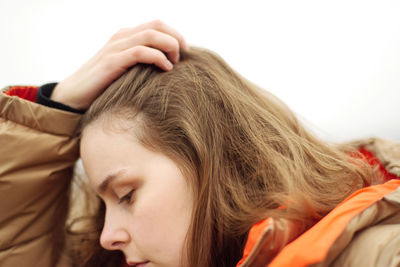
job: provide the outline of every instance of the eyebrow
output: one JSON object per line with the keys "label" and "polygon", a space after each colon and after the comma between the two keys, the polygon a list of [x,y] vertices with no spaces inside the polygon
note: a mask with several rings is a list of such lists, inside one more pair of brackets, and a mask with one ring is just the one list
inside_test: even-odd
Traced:
{"label": "eyebrow", "polygon": [[106,177],[97,188],[97,190],[100,194],[104,194],[108,189],[110,183],[111,183],[116,179],[123,173],[127,170],[123,169],[122,169],[120,170],[115,172],[107,175]]}

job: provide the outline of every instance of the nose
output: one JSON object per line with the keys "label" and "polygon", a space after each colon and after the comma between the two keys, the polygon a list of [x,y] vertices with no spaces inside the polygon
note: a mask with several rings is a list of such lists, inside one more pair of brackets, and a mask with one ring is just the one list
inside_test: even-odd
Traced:
{"label": "nose", "polygon": [[100,238],[100,243],[102,247],[108,250],[119,250],[126,246],[130,241],[130,237],[128,232],[122,224],[123,220],[119,219],[117,214],[113,214],[107,211],[106,210],[105,221],[102,232]]}

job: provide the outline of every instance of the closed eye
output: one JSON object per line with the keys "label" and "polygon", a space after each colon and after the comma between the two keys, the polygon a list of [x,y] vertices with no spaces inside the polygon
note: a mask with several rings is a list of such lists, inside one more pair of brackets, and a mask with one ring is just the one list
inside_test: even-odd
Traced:
{"label": "closed eye", "polygon": [[120,204],[124,202],[125,202],[129,203],[131,200],[133,194],[135,190],[131,190],[131,191],[120,199],[119,200],[118,204]]}

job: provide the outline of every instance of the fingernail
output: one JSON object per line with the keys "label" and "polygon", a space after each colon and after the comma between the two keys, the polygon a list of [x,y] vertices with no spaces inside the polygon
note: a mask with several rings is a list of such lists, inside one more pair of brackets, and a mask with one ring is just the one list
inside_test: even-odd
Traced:
{"label": "fingernail", "polygon": [[165,64],[166,68],[169,70],[171,70],[173,67],[173,65],[168,59]]}

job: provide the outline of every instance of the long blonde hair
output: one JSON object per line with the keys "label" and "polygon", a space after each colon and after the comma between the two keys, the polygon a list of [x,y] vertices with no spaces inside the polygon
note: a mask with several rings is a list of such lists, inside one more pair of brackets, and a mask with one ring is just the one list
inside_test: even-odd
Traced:
{"label": "long blonde hair", "polygon": [[355,153],[344,147],[331,145],[317,139],[301,126],[291,111],[275,97],[245,80],[234,71],[217,55],[204,49],[193,48],[181,55],[181,61],[175,65],[173,71],[163,72],[151,65],[137,65],[113,83],[92,105],[83,117],[82,128],[101,118],[111,119],[119,116],[129,121],[140,121],[140,129],[132,129],[139,138],[141,143],[147,147],[164,153],[177,162],[195,190],[195,203],[191,227],[187,236],[189,266],[234,266],[240,258],[248,232],[252,225],[268,217],[282,218],[294,221],[304,230],[311,226],[357,189],[369,185],[373,172],[363,161],[349,154]]}

